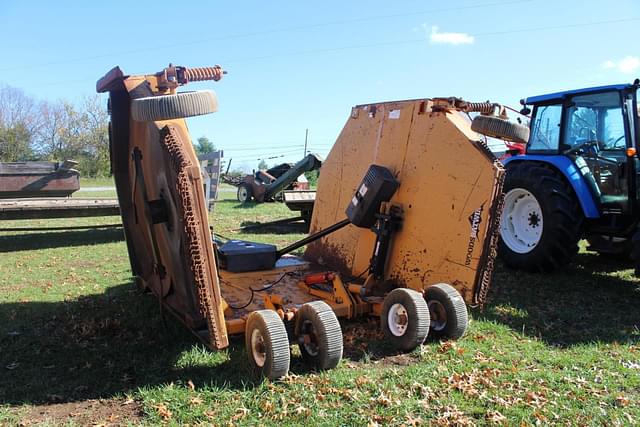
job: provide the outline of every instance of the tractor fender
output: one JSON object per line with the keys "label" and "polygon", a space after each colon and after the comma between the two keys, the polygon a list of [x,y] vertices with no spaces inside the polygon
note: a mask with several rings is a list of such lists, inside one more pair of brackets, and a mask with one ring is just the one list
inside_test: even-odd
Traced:
{"label": "tractor fender", "polygon": [[598,207],[588,183],[575,164],[571,159],[563,156],[534,155],[528,154],[510,157],[504,160],[505,166],[511,163],[518,162],[537,162],[547,164],[562,174],[573,189],[577,197],[585,218],[600,218],[600,213]]}

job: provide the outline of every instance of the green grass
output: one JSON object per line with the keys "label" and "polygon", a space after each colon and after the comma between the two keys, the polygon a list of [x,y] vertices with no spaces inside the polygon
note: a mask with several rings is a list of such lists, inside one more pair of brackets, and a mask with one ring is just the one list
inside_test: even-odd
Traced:
{"label": "green grass", "polygon": [[[181,325],[168,316],[164,322],[157,300],[136,290],[131,281],[127,253],[120,229],[16,233],[0,233],[0,424],[14,425],[58,403],[64,410],[45,424],[74,424],[76,406],[96,399],[112,403],[116,415],[132,400],[141,413],[129,419],[132,424],[145,424],[334,425],[488,424],[637,425],[640,421],[640,286],[626,263],[609,260],[582,250],[574,264],[553,275],[531,275],[498,266],[487,306],[472,311],[468,334],[457,342],[429,342],[409,355],[399,354],[383,344],[376,321],[344,322],[346,356],[337,369],[322,373],[311,372],[294,350],[292,376],[279,383],[255,381],[248,373],[242,341],[235,338],[228,350],[216,353],[206,350]],[[228,190],[212,215],[218,234],[284,245],[305,235],[303,229],[269,229],[238,232],[239,225],[293,216],[282,204],[239,205]],[[108,224],[117,221],[111,218],[3,222],[2,226]],[[94,423],[109,423],[109,415],[96,413]]]}
{"label": "green grass", "polygon": [[80,183],[81,187],[111,187],[115,186],[113,177],[84,177],[80,176]]}

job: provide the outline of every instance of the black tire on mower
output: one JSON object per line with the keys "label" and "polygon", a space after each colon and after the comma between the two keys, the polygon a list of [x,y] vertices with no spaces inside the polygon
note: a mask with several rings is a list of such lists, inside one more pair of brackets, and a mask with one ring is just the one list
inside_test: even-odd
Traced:
{"label": "black tire on mower", "polygon": [[471,127],[472,130],[478,133],[497,138],[512,141],[518,143],[526,144],[529,137],[529,128],[521,124],[512,122],[507,119],[494,116],[478,115],[472,120]]}
{"label": "black tire on mower", "polygon": [[428,287],[425,292],[425,298],[429,307],[430,315],[430,321],[429,336],[435,339],[457,339],[463,336],[468,326],[468,316],[466,304],[459,292],[449,284],[444,283],[440,283]]}
{"label": "black tire on mower", "polygon": [[250,201],[253,195],[252,193],[252,189],[250,185],[245,183],[243,183],[238,186],[237,193],[237,198],[240,203],[246,203]]}
{"label": "black tire on mower", "polygon": [[[422,344],[425,340],[429,332],[430,321],[429,308],[422,294],[414,290],[403,288],[396,288],[387,295],[384,300],[381,315],[381,325],[386,339],[397,348],[404,351],[411,351]],[[396,314],[402,314],[406,317],[403,319],[397,318]]]}
{"label": "black tire on mower", "polygon": [[245,331],[245,342],[248,358],[253,371],[258,375],[274,380],[279,379],[287,375],[290,364],[290,351],[288,334],[283,322],[275,311],[269,310],[258,310],[250,314],[247,319]]}
{"label": "black tire on mower", "polygon": [[204,91],[184,92],[180,92],[170,95],[162,95],[139,98],[131,100],[131,116],[136,121],[156,121],[190,117],[209,114],[217,111],[217,99],[215,94],[211,91],[203,90]]}
{"label": "black tire on mower", "polygon": [[502,234],[508,214],[506,204],[502,215],[500,232],[499,255],[509,267],[534,272],[547,272],[569,263],[578,250],[578,242],[581,236],[582,224],[584,217],[574,192],[561,174],[550,167],[540,163],[532,162],[512,162],[507,165],[504,192],[506,201],[511,190],[522,189],[530,193],[537,199],[542,213],[543,227],[540,239],[533,249],[525,253],[519,253],[511,250],[503,240]]}
{"label": "black tire on mower", "polygon": [[343,338],[340,324],[335,314],[329,305],[322,301],[313,301],[303,305],[296,315],[296,321],[295,334],[303,359],[308,363],[320,370],[327,370],[336,367],[342,358],[343,350]]}

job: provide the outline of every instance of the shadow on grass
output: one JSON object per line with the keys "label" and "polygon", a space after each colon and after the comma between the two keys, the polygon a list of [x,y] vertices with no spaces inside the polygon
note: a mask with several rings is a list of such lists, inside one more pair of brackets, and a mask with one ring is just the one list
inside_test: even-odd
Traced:
{"label": "shadow on grass", "polygon": [[56,232],[50,232],[4,235],[0,236],[0,253],[17,251],[63,247],[83,246],[89,244],[110,243],[124,240],[124,233],[122,228],[104,228],[102,229],[75,230]]}
{"label": "shadow on grass", "polygon": [[[150,294],[142,294],[131,282],[107,288],[104,294],[91,295],[72,300],[56,302],[20,302],[0,304],[0,404],[20,405],[25,404],[60,403],[113,397],[145,388],[172,383],[185,386],[190,379],[197,388],[214,386],[225,389],[245,389],[254,387],[261,382],[250,370],[245,351],[243,337],[232,337],[229,349],[219,352],[210,351],[181,324],[169,315],[163,322],[157,300]],[[389,356],[410,357],[402,355],[385,344],[376,321],[345,322],[345,358],[354,361],[378,360]],[[291,359],[291,373],[302,374],[312,371],[299,355]]]}
{"label": "shadow on grass", "polygon": [[512,270],[500,264],[495,273],[488,302],[483,311],[476,311],[474,318],[506,324],[515,331],[537,338],[550,345],[563,347],[598,342],[636,343],[640,341],[640,282],[623,270],[631,268],[628,262],[587,253],[578,255],[573,263],[557,272],[545,274],[533,274]]}
{"label": "shadow on grass", "polygon": [[246,233],[257,234],[306,234],[309,230],[308,224],[303,221],[299,221],[279,224],[266,224],[254,221],[243,221],[241,224],[241,231]]}
{"label": "shadow on grass", "polygon": [[263,204],[255,202],[254,201],[242,203],[237,201],[229,200],[223,200],[215,203],[221,203],[228,204],[232,205],[232,208],[237,209],[253,209]]}
{"label": "shadow on grass", "polygon": [[132,283],[110,287],[105,293],[62,302],[21,302],[0,304],[0,403],[15,405],[26,404],[71,402],[80,400],[106,398],[134,391],[138,388],[170,383],[186,383],[189,379],[197,386],[212,385],[227,388],[245,388],[253,385],[241,340],[233,340],[229,350],[215,353],[208,351],[179,323],[168,315],[164,327],[157,300],[151,295],[141,295]]}

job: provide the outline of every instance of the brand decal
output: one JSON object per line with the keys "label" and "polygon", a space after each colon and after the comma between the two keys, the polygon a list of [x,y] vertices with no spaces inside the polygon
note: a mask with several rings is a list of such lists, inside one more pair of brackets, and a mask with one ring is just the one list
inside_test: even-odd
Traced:
{"label": "brand decal", "polygon": [[482,220],[482,215],[484,204],[483,204],[471,214],[468,218],[471,226],[470,233],[470,237],[467,249],[467,252],[465,260],[465,266],[469,266],[471,263],[472,257],[476,242],[478,238],[479,227]]}

